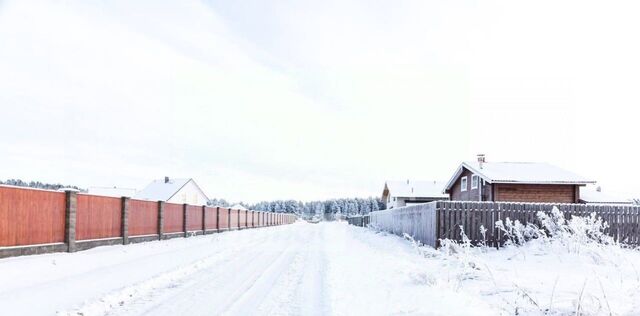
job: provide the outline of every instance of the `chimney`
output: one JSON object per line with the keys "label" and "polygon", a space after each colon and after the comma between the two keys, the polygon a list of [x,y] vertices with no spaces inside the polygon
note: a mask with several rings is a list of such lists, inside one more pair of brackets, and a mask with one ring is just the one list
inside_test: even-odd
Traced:
{"label": "chimney", "polygon": [[165,176],[164,181],[164,183],[169,183],[169,177],[167,176]]}
{"label": "chimney", "polygon": [[479,168],[482,169],[483,165],[484,162],[485,164],[485,155],[483,154],[479,154],[477,155],[477,159],[479,166]]}

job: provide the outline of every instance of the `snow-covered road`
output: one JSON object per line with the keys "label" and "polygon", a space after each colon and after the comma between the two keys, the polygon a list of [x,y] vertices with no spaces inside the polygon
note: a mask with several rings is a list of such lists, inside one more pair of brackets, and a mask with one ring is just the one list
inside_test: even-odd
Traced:
{"label": "snow-covered road", "polygon": [[123,246],[102,247],[76,253],[63,253],[0,259],[0,305],[3,311],[23,315],[245,315],[333,315],[414,313],[428,306],[424,301],[430,298],[409,271],[415,271],[415,258],[404,259],[417,255],[406,241],[388,236],[380,236],[364,229],[337,223],[310,224],[300,222],[290,225]]}
{"label": "snow-covered road", "polygon": [[61,253],[0,259],[0,314],[5,315],[397,315],[571,315],[578,309],[586,315],[638,315],[640,278],[634,263],[640,262],[640,251],[610,245],[588,244],[567,240],[535,240],[522,247],[510,247],[499,249],[483,248],[445,247],[440,250],[417,246],[399,237],[337,222],[314,224],[299,221],[297,224],[130,245],[102,247],[75,253]]}

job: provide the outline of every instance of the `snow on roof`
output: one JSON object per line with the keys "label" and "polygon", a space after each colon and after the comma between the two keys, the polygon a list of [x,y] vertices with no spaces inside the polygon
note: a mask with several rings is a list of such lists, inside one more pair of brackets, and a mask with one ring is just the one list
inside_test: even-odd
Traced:
{"label": "snow on roof", "polygon": [[418,181],[407,180],[403,181],[386,181],[385,185],[385,189],[388,189],[391,196],[400,197],[418,197],[441,198],[448,198],[448,194],[445,194],[441,191],[446,183],[439,181]]}
{"label": "snow on roof", "polygon": [[155,180],[148,185],[134,196],[135,199],[149,200],[154,201],[167,201],[192,179],[171,179],[167,182],[163,179]]}
{"label": "snow on roof", "polygon": [[615,204],[630,204],[632,203],[630,199],[623,198],[614,194],[609,193],[605,193],[598,191],[598,187],[594,185],[587,185],[587,186],[580,188],[580,200],[586,203],[592,203]]}
{"label": "snow on roof", "polygon": [[244,210],[248,210],[247,208],[240,204],[236,204],[230,207],[231,209]]}
{"label": "snow on roof", "polygon": [[445,188],[450,189],[462,172],[463,167],[471,171],[490,183],[512,183],[535,184],[590,184],[595,183],[595,181],[587,179],[574,173],[546,163],[532,162],[484,162],[481,167],[479,162],[463,162],[458,169]]}

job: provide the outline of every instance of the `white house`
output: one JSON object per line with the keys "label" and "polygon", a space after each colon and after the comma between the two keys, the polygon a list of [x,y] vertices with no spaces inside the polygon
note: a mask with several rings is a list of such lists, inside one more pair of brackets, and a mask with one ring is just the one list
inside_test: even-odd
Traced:
{"label": "white house", "polygon": [[405,181],[386,181],[382,196],[382,200],[385,204],[387,209],[390,209],[414,204],[425,203],[440,200],[449,200],[449,195],[442,192],[445,185],[445,182],[435,181],[413,181],[407,180]]}
{"label": "white house", "polygon": [[192,178],[184,179],[172,179],[166,177],[162,180],[155,180],[148,185],[142,190],[136,194],[133,198],[143,200],[158,201],[162,201],[181,204],[185,203],[193,205],[206,205],[209,199],[199,186],[198,186]]}

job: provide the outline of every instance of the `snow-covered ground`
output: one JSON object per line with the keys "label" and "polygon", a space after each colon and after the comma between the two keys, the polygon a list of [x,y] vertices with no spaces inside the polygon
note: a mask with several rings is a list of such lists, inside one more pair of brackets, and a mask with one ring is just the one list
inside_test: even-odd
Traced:
{"label": "snow-covered ground", "polygon": [[277,315],[386,315],[397,314],[420,315],[543,315],[548,309],[552,315],[572,315],[577,311],[585,315],[631,315],[640,313],[640,277],[636,268],[640,261],[640,252],[612,246],[580,247],[546,241],[533,241],[522,247],[512,247],[498,251],[492,249],[455,247],[455,253],[419,247],[402,238],[340,223],[311,224],[300,222],[291,225],[123,246],[102,247],[72,254],[63,253],[0,259],[0,305],[5,315]]}

